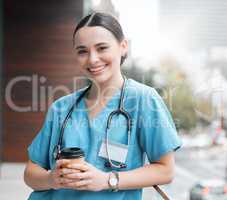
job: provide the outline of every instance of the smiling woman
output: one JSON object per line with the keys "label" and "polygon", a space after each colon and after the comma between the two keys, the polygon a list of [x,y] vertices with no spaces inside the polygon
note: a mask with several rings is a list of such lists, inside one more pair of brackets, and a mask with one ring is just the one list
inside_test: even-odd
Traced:
{"label": "smiling woman", "polygon": [[84,27],[79,29],[75,37],[75,58],[76,64],[81,72],[88,77],[93,78],[99,83],[104,82],[115,81],[119,82],[119,78],[121,78],[120,61],[121,55],[127,51],[127,44],[126,40],[122,40],[120,44],[118,42],[109,31],[104,28],[100,27]]}
{"label": "smiling woman", "polygon": [[[121,72],[121,66],[127,54],[128,44],[124,36],[120,25],[116,19],[109,14],[97,12],[87,16],[78,23],[73,35],[75,55],[74,59],[76,68],[80,70],[81,74],[89,79],[91,84],[87,87],[59,99],[53,103],[49,110],[43,127],[31,144],[28,149],[29,161],[25,170],[25,182],[34,190],[29,199],[34,200],[42,199],[46,200],[67,198],[67,200],[98,200],[102,199],[119,200],[128,199],[141,200],[142,188],[171,182],[174,176],[174,151],[180,147],[181,143],[170,115],[163,101],[154,89],[125,77]],[[68,159],[58,159],[62,152],[75,147],[83,150],[85,161],[81,163],[73,163]],[[145,153],[150,161],[145,166]],[[83,118],[84,124],[79,123]]]}
{"label": "smiling woman", "polygon": [[96,16],[99,16],[94,14],[89,17],[91,18],[86,17],[79,23],[75,30],[73,35],[74,41],[74,45],[76,52],[76,63],[83,74],[91,78],[95,78],[96,81],[103,81],[107,83],[107,80],[113,82],[122,82],[121,70],[120,69],[120,64],[122,64],[126,56],[128,50],[128,46],[127,41],[124,37],[123,33],[119,24],[114,18],[110,18],[107,16],[103,15],[103,20],[101,20]]}

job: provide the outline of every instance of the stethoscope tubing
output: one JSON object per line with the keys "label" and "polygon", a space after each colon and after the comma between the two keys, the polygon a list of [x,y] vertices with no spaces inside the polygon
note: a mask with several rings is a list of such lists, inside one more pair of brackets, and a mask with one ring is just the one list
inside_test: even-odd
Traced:
{"label": "stethoscope tubing", "polygon": [[[113,163],[110,157],[109,146],[109,142],[108,131],[110,127],[113,116],[118,115],[123,115],[127,121],[127,127],[128,141],[128,145],[129,147],[131,132],[131,118],[129,114],[124,110],[123,106],[124,94],[125,90],[126,78],[123,76],[124,81],[123,84],[121,91],[119,105],[117,110],[111,112],[108,117],[107,121],[106,132],[106,146],[105,144],[108,159],[109,165],[104,164],[106,165],[104,166],[109,166],[112,168],[125,168],[128,166],[124,163],[120,163],[117,165]],[[72,106],[66,116],[64,120],[60,130],[60,134],[58,142],[54,149],[54,153],[56,151],[55,159],[59,159],[59,156],[61,152],[62,143],[64,132],[65,129],[68,121],[71,116],[73,111],[77,106],[80,101],[86,94],[90,89],[91,87],[91,83],[83,92]]]}
{"label": "stethoscope tubing", "polygon": [[65,129],[68,121],[71,116],[73,111],[75,107],[77,107],[78,104],[80,100],[84,97],[87,92],[91,87],[91,83],[83,92],[78,98],[74,104],[72,106],[68,112],[64,120],[60,130],[60,133],[57,145],[55,146],[54,151],[56,151],[56,155],[54,156],[55,160],[59,159],[59,158],[61,151],[62,144],[64,132]]}
{"label": "stethoscope tubing", "polygon": [[[121,163],[117,165],[113,163],[110,157],[109,147],[109,143],[108,130],[110,127],[113,116],[121,114],[122,115],[126,118],[127,122],[128,145],[129,147],[131,135],[131,124],[132,126],[131,118],[128,112],[126,112],[123,108],[123,104],[125,88],[125,83],[126,79],[124,76],[124,81],[123,86],[121,92],[119,105],[118,109],[110,113],[109,117],[108,115],[106,130],[106,150],[108,159],[108,163],[105,163],[105,166],[108,167],[121,169],[119,168],[125,168],[128,166],[124,163]],[[70,109],[65,118],[62,125],[60,130],[60,134],[59,138],[58,143],[55,147],[56,151],[57,151],[56,154],[55,159],[59,159],[59,156],[61,152],[61,149],[64,132],[65,129],[68,121],[71,116],[74,109],[78,104],[82,98],[83,98],[90,89],[91,87],[91,83],[83,92],[78,98],[71,108]],[[164,200],[170,200],[163,190],[157,185],[154,185],[153,187],[160,195]]]}

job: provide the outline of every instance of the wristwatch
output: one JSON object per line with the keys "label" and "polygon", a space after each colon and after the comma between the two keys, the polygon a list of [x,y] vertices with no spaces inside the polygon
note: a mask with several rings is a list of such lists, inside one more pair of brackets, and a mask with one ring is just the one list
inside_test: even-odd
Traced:
{"label": "wristwatch", "polygon": [[118,190],[119,179],[119,175],[118,172],[112,171],[111,173],[110,171],[108,183],[110,188],[113,192],[117,192]]}

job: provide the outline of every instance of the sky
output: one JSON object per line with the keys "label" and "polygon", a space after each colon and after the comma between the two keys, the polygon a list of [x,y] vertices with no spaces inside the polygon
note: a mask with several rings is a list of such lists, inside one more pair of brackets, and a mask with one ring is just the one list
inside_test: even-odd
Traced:
{"label": "sky", "polygon": [[148,0],[133,1],[127,0],[121,1],[123,0],[112,0],[112,1],[116,8],[120,13],[120,22],[123,28],[125,34],[127,38],[131,41],[132,55],[135,57],[145,57],[143,58],[151,57],[152,52],[156,49],[158,44],[155,39],[158,37],[158,5],[157,0],[150,1]]}

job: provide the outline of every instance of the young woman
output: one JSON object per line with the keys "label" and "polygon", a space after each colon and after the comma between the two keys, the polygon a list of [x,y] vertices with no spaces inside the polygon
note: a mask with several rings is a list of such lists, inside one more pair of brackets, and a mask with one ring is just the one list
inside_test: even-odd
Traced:
{"label": "young woman", "polygon": [[[154,89],[123,76],[120,67],[126,57],[128,49],[128,43],[117,20],[109,14],[101,13],[95,13],[85,17],[78,23],[73,36],[75,55],[75,65],[92,83],[90,87],[76,91],[55,101],[49,109],[44,125],[28,149],[29,159],[24,175],[25,183],[34,190],[28,199],[35,200],[47,200],[51,199],[58,200],[99,200],[103,199],[118,200],[141,200],[142,188],[155,185],[170,183],[174,176],[174,151],[180,147],[181,143],[178,137],[170,115],[163,101]],[[85,153],[85,163],[71,164],[66,168],[61,166],[71,162],[67,159],[54,160],[55,145],[59,143],[60,131],[67,117],[62,142],[59,148],[74,147],[81,147]],[[144,165],[146,154],[150,164]],[[113,116],[111,112],[118,110]]]}

